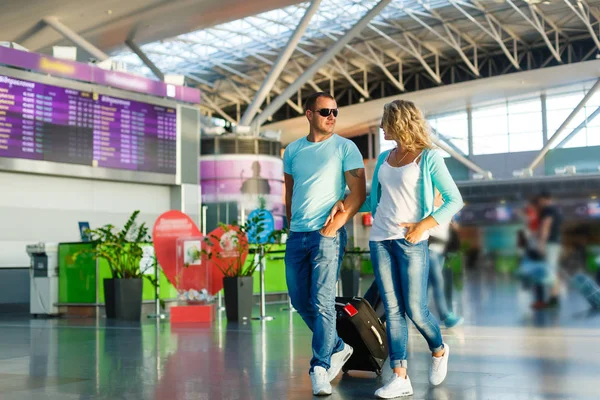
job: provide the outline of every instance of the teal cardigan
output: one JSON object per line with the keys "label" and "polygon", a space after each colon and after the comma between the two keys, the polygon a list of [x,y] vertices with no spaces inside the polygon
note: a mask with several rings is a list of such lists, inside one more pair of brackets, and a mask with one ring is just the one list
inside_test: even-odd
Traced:
{"label": "teal cardigan", "polygon": [[[440,224],[449,223],[454,215],[463,207],[463,201],[460,193],[446,166],[444,159],[438,152],[434,150],[427,149],[423,151],[421,160],[419,163],[422,169],[423,183],[423,193],[422,216],[421,220],[430,215]],[[361,208],[360,212],[371,212],[374,217],[381,197],[381,188],[378,178],[378,173],[381,166],[387,158],[391,150],[387,150],[379,155],[373,176],[370,194]],[[444,201],[443,205],[434,211],[435,187],[440,192]]]}

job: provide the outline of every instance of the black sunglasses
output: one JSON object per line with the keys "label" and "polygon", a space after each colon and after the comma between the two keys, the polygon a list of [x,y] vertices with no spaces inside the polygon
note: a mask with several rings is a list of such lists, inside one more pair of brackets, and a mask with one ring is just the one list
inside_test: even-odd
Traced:
{"label": "black sunglasses", "polygon": [[314,110],[312,111],[317,112],[323,117],[328,117],[332,112],[335,118],[336,116],[337,118],[339,110],[337,108],[333,109],[327,108],[323,108],[318,110]]}

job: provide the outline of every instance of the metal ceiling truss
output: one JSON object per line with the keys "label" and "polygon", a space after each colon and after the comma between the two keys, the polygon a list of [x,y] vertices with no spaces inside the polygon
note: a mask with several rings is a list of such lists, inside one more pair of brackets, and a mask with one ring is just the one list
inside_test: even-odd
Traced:
{"label": "metal ceiling truss", "polygon": [[[479,63],[482,77],[491,77],[513,72],[540,68],[544,65],[557,65],[557,61],[550,53],[544,43],[538,43],[537,46],[519,52],[519,61],[523,65],[518,71],[500,50],[490,53],[480,59]],[[420,65],[404,66],[403,81],[406,91],[413,91],[417,88],[422,89],[436,86],[430,74]],[[444,84],[448,84],[473,79],[472,72],[459,60],[454,60],[440,65],[440,78]],[[399,94],[403,92],[383,74],[376,75],[377,69],[369,73],[369,88],[370,96],[374,99]],[[575,41],[561,44],[561,53],[565,53],[570,48],[572,52],[582,56],[573,57],[568,63],[584,61],[594,59],[597,52],[592,44],[587,41]],[[341,77],[335,82],[335,88],[334,92],[337,98],[338,93],[350,91],[355,102],[359,100],[361,95],[354,87],[346,82]],[[281,110],[281,113],[274,115],[275,120],[298,116],[289,110]],[[345,101],[349,96],[341,96],[338,104],[342,106],[352,104]],[[384,87],[384,91],[380,92],[375,89]],[[525,62],[528,56],[531,60],[530,64]]]}
{"label": "metal ceiling truss", "polygon": [[[505,0],[510,6],[514,8],[516,12],[524,18],[540,35],[556,60],[560,62],[562,61],[559,52],[558,54],[559,42],[559,34],[560,30],[547,18],[544,15],[538,8],[530,3],[528,3],[529,16],[511,0]],[[551,38],[548,37],[546,25],[548,25],[554,30],[554,44],[552,43]]]}
{"label": "metal ceiling truss", "polygon": [[[426,11],[417,11],[401,6],[401,9],[414,20],[446,44],[457,52],[463,61],[476,76],[480,76],[479,70],[477,66],[477,46],[472,38],[462,33],[452,24],[444,20],[439,13],[432,9],[425,3],[420,0],[418,1],[424,7]],[[441,24],[445,32],[445,36],[432,27],[431,24],[423,20],[422,17],[435,20]],[[473,50],[473,63],[463,50],[461,40],[467,42]]]}
{"label": "metal ceiling truss", "polygon": [[600,42],[598,38],[597,28],[596,26],[596,30],[593,25],[598,25],[598,21],[600,20],[600,13],[597,7],[593,8],[588,4],[586,0],[576,0],[576,6],[572,4],[571,0],[563,0],[567,5],[573,12],[581,21],[585,26],[596,45],[600,50]]}
{"label": "metal ceiling truss", "polygon": [[[477,1],[473,1],[469,3],[463,1],[453,0],[448,1],[457,9],[470,21],[495,41],[516,69],[521,69],[516,59],[517,47],[517,43],[524,43],[521,39],[510,30],[506,28]],[[485,23],[479,21],[467,11],[467,8],[472,8],[480,12],[483,16]],[[507,37],[512,40],[513,53],[509,50],[505,42]]]}
{"label": "metal ceiling truss", "polygon": [[[303,73],[325,53],[376,4],[378,0],[327,0],[322,3],[263,102],[261,108],[283,92],[292,95],[273,116],[275,120],[296,116],[303,111],[301,105],[305,97],[313,91],[329,91],[340,99],[341,104],[435,86],[518,71],[581,61],[594,58],[600,49],[599,31],[600,27],[600,0],[553,0],[548,4],[522,0],[507,0],[500,2],[473,0],[411,0],[393,1],[336,55],[307,80]],[[143,53],[161,72],[185,74],[189,84],[197,85],[209,95],[206,106],[232,123],[237,123],[236,115],[245,110],[285,47],[310,3],[304,3],[231,23],[142,46]],[[147,75],[153,73],[137,58],[123,52],[124,59]],[[296,91],[285,91],[301,77],[304,82]]]}
{"label": "metal ceiling truss", "polygon": [[[386,63],[386,70],[399,69],[397,77],[402,77],[402,81],[394,82],[384,73],[379,73],[381,67],[369,70],[369,98],[375,98],[384,97],[378,93],[373,85],[382,82],[385,86],[385,97],[406,91],[416,90],[415,82],[419,81],[418,88],[422,89],[437,85],[437,77],[443,84],[449,84],[474,79],[472,71],[459,60],[454,59],[439,63],[437,67],[439,75],[432,76],[430,71],[415,63],[406,64],[395,61]],[[557,64],[555,57],[547,51],[545,44],[540,42],[533,46],[529,46],[527,50],[519,49],[518,54],[519,69],[515,68],[511,61],[506,58],[502,50],[493,51],[479,58],[479,66],[482,77],[490,77],[518,71],[535,69]],[[356,87],[364,89],[363,70],[357,68],[351,69],[338,61],[339,65],[332,71],[333,75],[324,71],[324,76],[313,80],[302,90],[306,96],[313,91],[328,91],[331,83],[333,88],[332,92],[335,96],[349,88],[352,93],[352,98],[356,101],[365,96]],[[574,55],[564,63],[585,61],[594,58],[597,52],[595,48],[574,39],[573,41],[561,44],[559,54],[569,52]],[[281,110],[288,119],[304,112],[297,105],[297,98],[292,110]],[[287,85],[295,77],[289,73],[282,84]],[[345,75],[353,76],[354,86],[348,82]],[[295,69],[299,73],[304,67],[298,63]],[[224,109],[236,106],[231,102],[223,106]],[[274,87],[273,92],[278,95],[282,90]],[[248,102],[243,99],[239,99],[244,105]],[[341,104],[348,104],[345,100]],[[274,119],[279,119],[275,114]],[[247,87],[252,90],[252,86]]]}

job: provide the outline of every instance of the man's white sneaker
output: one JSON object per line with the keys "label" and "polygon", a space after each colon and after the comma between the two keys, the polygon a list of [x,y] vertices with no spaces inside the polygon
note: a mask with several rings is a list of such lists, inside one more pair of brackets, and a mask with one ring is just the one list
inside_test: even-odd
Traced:
{"label": "man's white sneaker", "polygon": [[344,343],[344,347],[340,352],[334,353],[331,357],[331,361],[329,370],[327,370],[329,382],[336,378],[343,366],[353,354],[353,348],[349,345]]}
{"label": "man's white sneaker", "polygon": [[329,382],[327,372],[324,368],[320,366],[316,366],[310,374],[312,385],[313,391],[313,395],[319,396],[330,395],[332,392],[332,388]]}
{"label": "man's white sneaker", "polygon": [[444,343],[444,349],[445,351],[443,357],[432,357],[432,363],[430,367],[429,374],[429,380],[432,385],[436,386],[442,383],[446,377],[447,373],[448,360],[450,351],[448,345]]}
{"label": "man's white sneaker", "polygon": [[404,379],[393,373],[391,379],[384,386],[380,388],[375,392],[375,396],[379,398],[388,399],[394,398],[398,397],[409,396],[413,394],[413,389],[410,380],[408,376]]}

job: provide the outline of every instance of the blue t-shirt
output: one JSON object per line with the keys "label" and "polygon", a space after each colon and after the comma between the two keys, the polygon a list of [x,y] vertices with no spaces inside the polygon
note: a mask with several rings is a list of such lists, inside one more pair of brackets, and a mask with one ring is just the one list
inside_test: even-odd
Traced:
{"label": "blue t-shirt", "polygon": [[350,140],[334,134],[328,139],[317,143],[308,141],[306,137],[296,140],[287,146],[283,156],[284,166],[284,172],[292,176],[294,180],[292,199],[292,218],[290,230],[296,232],[306,232],[318,230],[323,227],[332,208],[337,201],[343,199],[346,187],[344,172],[351,170],[364,168],[362,156],[356,145]]}

